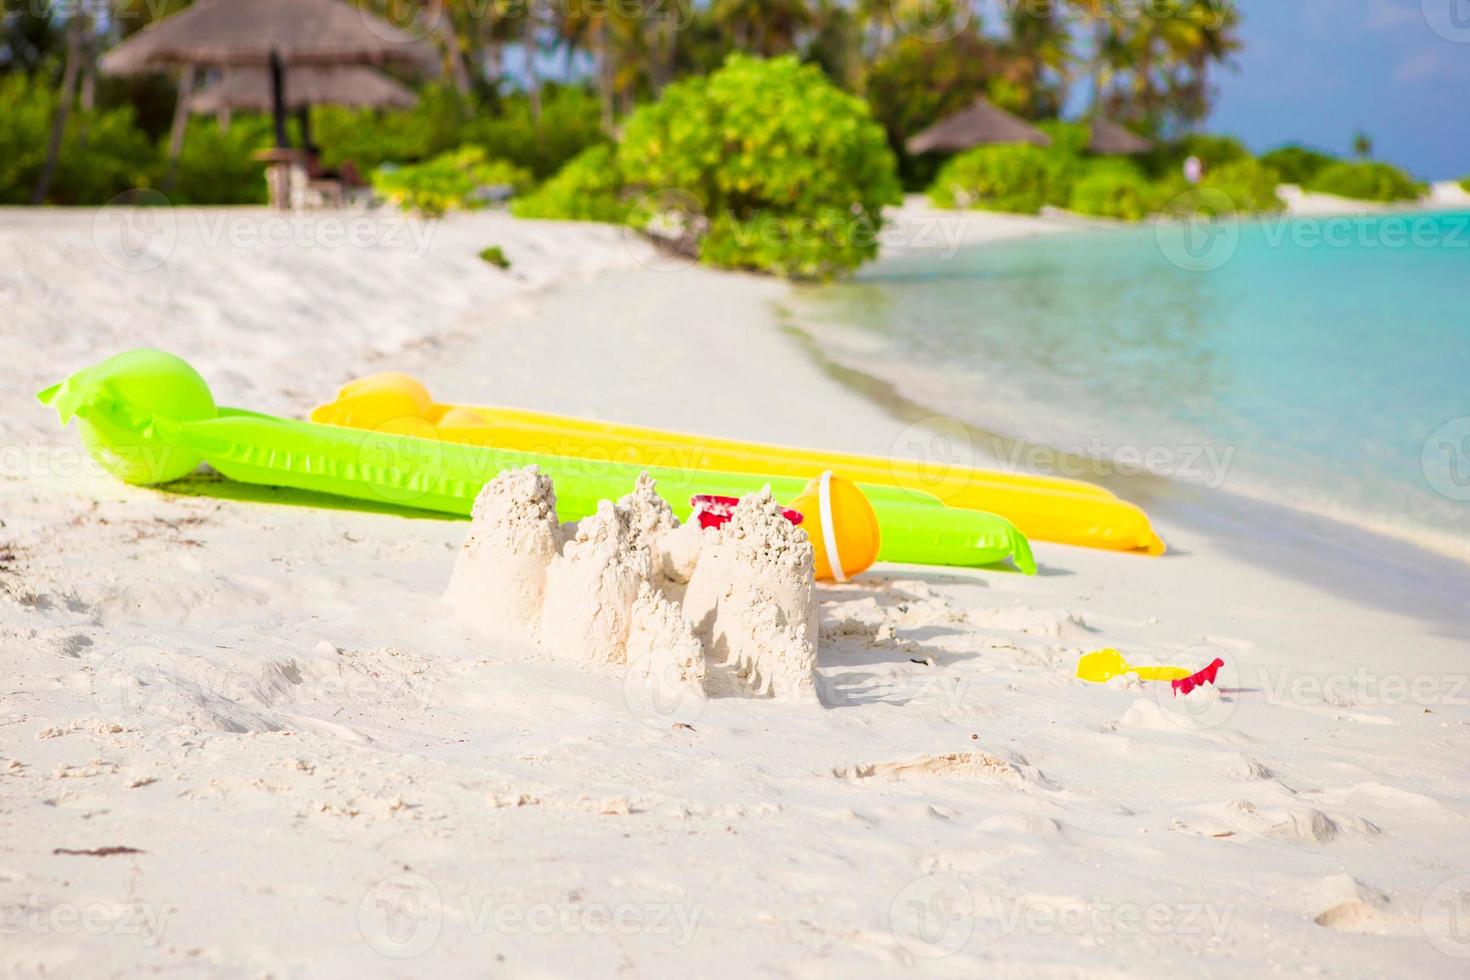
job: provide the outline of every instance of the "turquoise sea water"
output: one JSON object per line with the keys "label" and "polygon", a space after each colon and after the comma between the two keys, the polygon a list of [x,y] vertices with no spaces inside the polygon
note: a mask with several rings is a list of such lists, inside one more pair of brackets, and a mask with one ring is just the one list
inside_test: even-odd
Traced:
{"label": "turquoise sea water", "polygon": [[1273,219],[1243,224],[1091,230],[881,261],[848,282],[801,291],[791,315],[839,360],[895,383],[906,396],[982,429],[1250,496],[1266,498],[1470,556],[1470,213],[1344,219]]}

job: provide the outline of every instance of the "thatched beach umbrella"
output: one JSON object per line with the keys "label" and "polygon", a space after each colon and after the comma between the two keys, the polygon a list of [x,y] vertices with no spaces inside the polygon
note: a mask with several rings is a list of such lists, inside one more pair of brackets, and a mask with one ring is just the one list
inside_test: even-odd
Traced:
{"label": "thatched beach umbrella", "polygon": [[1132,132],[1121,126],[1098,118],[1093,124],[1088,148],[1091,153],[1107,155],[1136,155],[1150,152],[1154,147],[1153,142]]}
{"label": "thatched beach umbrella", "polygon": [[[284,94],[287,110],[297,112],[304,148],[311,149],[310,107],[318,105],[376,108],[411,108],[419,101],[416,92],[377,69],[359,65],[342,66],[303,66],[292,69]],[[257,67],[226,68],[220,78],[189,98],[189,109],[196,113],[226,113],[232,110],[271,111],[274,107],[274,92],[269,69]]]}
{"label": "thatched beach umbrella", "polygon": [[398,65],[431,72],[437,59],[431,46],[381,19],[338,0],[199,0],[190,7],[134,35],[106,54],[99,64],[103,71],[116,74],[132,74],[179,66],[253,67],[268,71],[278,146],[287,146],[285,124],[289,89],[296,71],[305,66]]}
{"label": "thatched beach umbrella", "polygon": [[1046,135],[1022,119],[995,106],[983,97],[979,97],[969,108],[944,118],[910,138],[905,145],[912,156],[930,152],[955,152],[986,144],[1015,143],[1027,143],[1039,146],[1049,146],[1051,141]]}
{"label": "thatched beach umbrella", "polygon": [[[417,102],[417,95],[413,90],[378,70],[364,66],[322,67],[305,66],[291,69],[284,97],[287,109],[294,111],[317,105],[377,108],[412,108]],[[273,108],[274,96],[269,69],[257,67],[227,68],[218,80],[196,93],[190,100],[190,108],[197,113],[210,113],[228,110],[269,111]]]}

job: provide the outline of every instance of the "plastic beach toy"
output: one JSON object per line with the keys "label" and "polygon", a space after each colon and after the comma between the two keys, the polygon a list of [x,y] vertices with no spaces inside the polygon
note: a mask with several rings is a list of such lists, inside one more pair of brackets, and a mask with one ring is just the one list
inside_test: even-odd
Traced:
{"label": "plastic beach toy", "polygon": [[[626,495],[641,472],[648,472],[677,515],[687,519],[694,494],[740,497],[769,485],[778,499],[795,500],[806,488],[806,479],[571,457],[438,439],[438,427],[419,416],[399,416],[389,422],[415,434],[296,421],[215,405],[203,380],[185,361],[159,351],[134,351],[83,370],[38,394],[42,402],[55,406],[63,424],[78,419],[92,454],[120,478],[140,486],[166,483],[192,471],[202,460],[232,481],[302,490],[468,517],[481,487],[504,469],[537,465],[555,480],[559,519],[571,521],[595,512],[600,501]],[[882,485],[863,487],[882,526],[882,559],[904,563],[970,566],[990,565],[1009,559],[1027,575],[1036,568],[1027,540],[1011,523],[993,514],[945,507],[920,493]]]}
{"label": "plastic beach toy", "polygon": [[816,579],[844,582],[868,568],[877,560],[881,539],[879,522],[871,504],[858,485],[828,470],[810,482],[792,503],[792,507],[814,518],[807,530],[814,549]]}
{"label": "plastic beach toy", "polygon": [[1114,677],[1129,673],[1135,674],[1143,681],[1170,682],[1174,696],[1187,695],[1196,688],[1206,684],[1215,685],[1219,670],[1224,666],[1224,661],[1218,657],[1200,671],[1192,673],[1187,668],[1168,666],[1137,666],[1129,664],[1117,649],[1109,648],[1084,654],[1079,660],[1077,667],[1077,676],[1086,681],[1103,684]]}
{"label": "plastic beach toy", "polygon": [[[828,471],[809,483],[784,513],[791,522],[805,527],[814,550],[815,577],[819,580],[845,582],[870,567],[877,560],[880,538],[879,524],[872,505],[858,486]],[[738,499],[700,495],[693,498],[694,516],[702,527],[718,527],[730,518]],[[806,522],[805,515],[813,515],[814,520]]]}
{"label": "plastic beach toy", "polygon": [[1165,666],[1137,666],[1128,664],[1119,650],[1107,648],[1084,654],[1079,660],[1077,667],[1077,677],[1095,683],[1105,683],[1114,677],[1129,673],[1137,674],[1142,681],[1176,681],[1190,676],[1190,671],[1184,668]]}
{"label": "plastic beach toy", "polygon": [[115,418],[112,413],[79,411],[89,399],[87,392],[96,392],[117,405],[145,402],[161,414],[183,422],[214,418],[217,408],[206,381],[187,363],[157,350],[139,349],[120,354],[104,363],[77,373],[65,384],[47,389],[38,395],[42,401],[53,405],[63,417],[78,416],[79,434],[90,455],[119,480],[137,485],[173,481],[195,470],[203,460],[202,455],[160,440],[146,427],[133,424],[135,420]]}
{"label": "plastic beach toy", "polygon": [[1196,688],[1205,684],[1215,685],[1218,672],[1224,665],[1224,661],[1220,658],[1215,658],[1209,665],[1195,673],[1183,678],[1171,680],[1171,686],[1176,697],[1182,694],[1186,695]]}
{"label": "plastic beach toy", "polygon": [[[699,494],[691,498],[692,513],[691,520],[695,520],[702,529],[721,527],[731,519],[740,498],[705,494]],[[794,526],[801,526],[805,518],[802,513],[793,509],[783,508],[783,516]]]}
{"label": "plastic beach toy", "polygon": [[334,401],[312,410],[312,422],[399,432],[404,425],[432,426],[441,439],[563,456],[613,460],[640,465],[674,465],[721,471],[749,472],[806,479],[827,469],[839,472],[867,488],[881,485],[922,492],[949,506],[996,513],[1014,522],[1030,538],[1108,549],[1162,554],[1165,546],[1140,508],[1119,499],[1104,488],[1071,479],[998,472],[942,462],[867,456],[731,440],[504,407],[436,404],[423,384],[404,374],[391,372],[356,380],[343,387]]}

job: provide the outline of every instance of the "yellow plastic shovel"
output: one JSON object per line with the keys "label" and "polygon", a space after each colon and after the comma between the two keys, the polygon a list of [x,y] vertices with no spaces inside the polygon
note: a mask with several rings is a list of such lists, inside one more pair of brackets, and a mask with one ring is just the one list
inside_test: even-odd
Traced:
{"label": "yellow plastic shovel", "polygon": [[1077,676],[1087,682],[1104,683],[1116,676],[1133,672],[1143,681],[1169,681],[1180,680],[1190,676],[1192,672],[1184,668],[1167,666],[1136,666],[1128,664],[1119,650],[1108,648],[1084,654],[1078,661]]}

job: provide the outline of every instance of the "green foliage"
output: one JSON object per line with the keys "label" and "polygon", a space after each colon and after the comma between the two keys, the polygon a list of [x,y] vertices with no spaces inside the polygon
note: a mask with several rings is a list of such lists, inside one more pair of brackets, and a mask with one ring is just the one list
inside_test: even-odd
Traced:
{"label": "green foliage", "polygon": [[0,79],[0,204],[28,203],[44,158],[51,118],[52,102],[45,87],[38,82],[33,86],[27,75],[16,73]]}
{"label": "green foliage", "polygon": [[607,144],[589,147],[568,163],[559,173],[533,192],[513,199],[511,203],[511,213],[520,218],[575,220],[621,223],[627,219],[629,207],[620,200],[623,184],[615,156],[615,148]]}
{"label": "green foliage", "polygon": [[407,210],[415,210],[431,215],[440,215],[451,210],[477,209],[488,201],[485,192],[493,188],[507,188],[513,194],[527,188],[531,181],[529,172],[505,160],[488,160],[483,149],[476,146],[466,146],[419,164],[375,171],[372,180],[376,192]]}
{"label": "green foliage", "polygon": [[1087,123],[1056,120],[1046,120],[1036,125],[1052,142],[1047,151],[1051,161],[1052,172],[1050,177],[1047,203],[1059,207],[1069,207],[1074,183],[1082,176],[1093,160],[1087,149],[1091,136],[1091,128]]}
{"label": "green foliage", "polygon": [[715,216],[700,244],[700,260],[715,267],[746,269],[806,280],[827,278],[837,271],[855,268],[876,254],[878,228],[861,216],[855,218],[849,211],[836,208],[824,208],[815,212],[798,215],[782,215],[771,212],[757,212],[742,220],[728,211]]}
{"label": "green foliage", "polygon": [[1141,221],[1154,207],[1156,192],[1141,168],[1126,159],[1100,158],[1089,163],[1072,186],[1068,206],[1069,210],[1086,215],[1132,221]]}
{"label": "green foliage", "polygon": [[1459,181],[1459,185],[1464,191],[1470,192],[1470,175],[1468,175]]}
{"label": "green foliage", "polygon": [[1055,119],[1038,122],[1034,125],[1052,141],[1050,149],[1054,153],[1074,158],[1081,158],[1087,154],[1091,138],[1091,128],[1086,122],[1072,122]]}
{"label": "green foliage", "polygon": [[1283,182],[1300,185],[1304,185],[1325,167],[1336,162],[1336,158],[1321,152],[1297,145],[1287,145],[1271,151],[1261,157],[1261,163],[1276,171]]}
{"label": "green foliage", "polygon": [[1249,156],[1225,163],[1206,171],[1200,184],[1202,188],[1223,192],[1233,201],[1237,211],[1250,213],[1273,212],[1281,210],[1284,204],[1277,195],[1276,188],[1280,181],[1278,172],[1261,162]]}
{"label": "green foliage", "polygon": [[[48,197],[51,204],[102,204],[131,189],[150,186],[157,161],[154,147],[137,127],[130,107],[70,112]],[[0,204],[29,204],[44,162],[57,98],[42,78],[16,73],[0,78]]]}
{"label": "green foliage", "polygon": [[313,141],[321,146],[323,165],[334,168],[351,161],[363,174],[387,163],[401,164],[425,160],[462,145],[460,130],[474,108],[446,84],[436,83],[421,88],[417,105],[412,110],[394,111],[321,107],[313,111]]}
{"label": "green foliage", "polygon": [[917,36],[901,35],[868,66],[863,92],[875,116],[888,133],[890,144],[898,155],[905,186],[916,190],[926,187],[932,181],[940,161],[930,154],[910,158],[902,148],[907,139],[945,116],[967,108],[977,96],[985,93],[993,70],[989,43],[971,34],[962,34],[938,43]]}
{"label": "green foliage", "polygon": [[1233,137],[1216,134],[1197,133],[1188,135],[1172,144],[1172,150],[1181,162],[1189,156],[1197,156],[1208,169],[1250,157],[1251,155],[1242,142]]}
{"label": "green foliage", "polygon": [[412,110],[392,111],[322,107],[314,113],[315,139],[322,147],[324,164],[335,167],[349,161],[365,172],[387,164],[405,164],[428,159],[462,146],[479,146],[489,159],[504,159],[528,170],[539,179],[552,174],[584,148],[606,140],[600,128],[600,111],[596,98],[581,86],[550,86],[543,92],[540,120],[534,119],[530,100],[523,92],[499,99],[493,105],[462,97],[447,85],[433,84],[421,90],[419,102]]}
{"label": "green foliage", "polygon": [[1413,201],[1421,197],[1427,188],[1396,167],[1380,162],[1338,162],[1322,169],[1306,185],[1307,190],[1360,200],[1380,202]]}
{"label": "green foliage", "polygon": [[801,64],[793,56],[763,60],[735,54],[713,75],[671,84],[656,103],[639,108],[627,122],[616,158],[623,182],[638,194],[655,193],[690,200],[708,218],[710,240],[700,257],[709,264],[815,279],[849,269],[876,255],[883,206],[901,200],[894,157],[865,103],[833,86],[815,66]]}
{"label": "green foliage", "polygon": [[1219,216],[1280,211],[1285,206],[1276,193],[1279,176],[1276,171],[1257,160],[1247,157],[1206,171],[1198,187],[1190,187],[1180,175],[1173,175],[1155,183],[1154,210],[1172,214],[1196,212]]}
{"label": "green foliage", "polygon": [[1158,144],[1152,152],[1139,158],[1140,162],[1150,176],[1156,179],[1169,179],[1181,172],[1186,159],[1192,156],[1199,158],[1207,172],[1228,163],[1252,157],[1250,153],[1240,141],[1232,137],[1212,134],[1194,133],[1171,142]]}
{"label": "green foliage", "polygon": [[937,206],[945,208],[969,208],[1033,214],[1055,197],[1059,171],[1058,158],[1045,149],[1027,144],[1002,144],[977,147],[951,158],[941,169],[929,191],[930,200]]}
{"label": "green foliage", "polygon": [[482,260],[502,270],[510,270],[511,263],[500,246],[492,245],[481,250],[478,255]]}
{"label": "green foliage", "polygon": [[601,128],[600,108],[596,97],[582,86],[549,86],[543,93],[539,123],[533,117],[530,100],[523,94],[502,98],[496,112],[482,111],[464,125],[459,134],[460,142],[482,147],[489,157],[508,160],[527,169],[538,179],[547,178],[588,147],[606,142],[606,137]]}
{"label": "green foliage", "polygon": [[[236,115],[227,130],[220,128],[214,119],[197,117],[190,122],[180,156],[175,182],[168,195],[173,202],[197,205],[264,203],[268,197],[263,165],[253,159],[253,152],[273,144],[273,124],[269,118],[261,115]],[[160,154],[166,156],[166,144],[162,144]]]}

